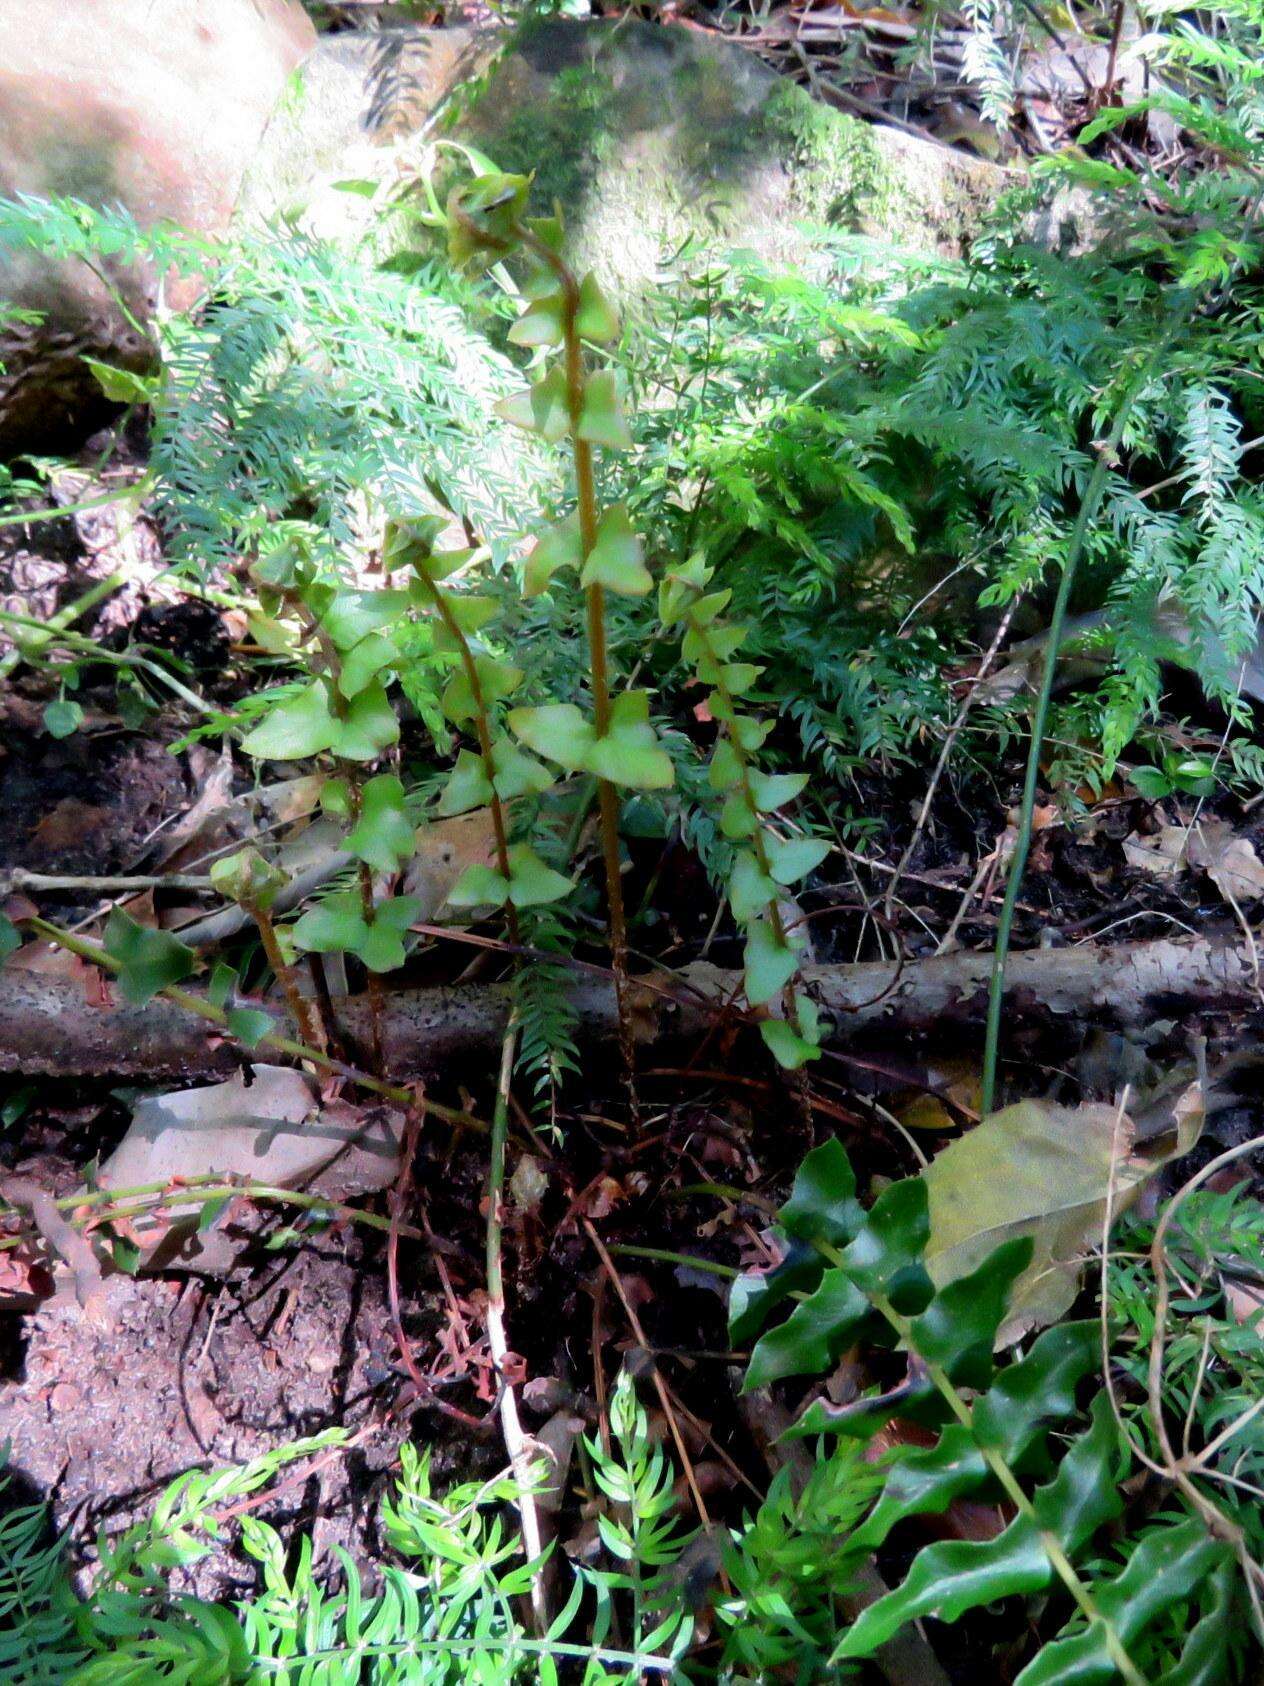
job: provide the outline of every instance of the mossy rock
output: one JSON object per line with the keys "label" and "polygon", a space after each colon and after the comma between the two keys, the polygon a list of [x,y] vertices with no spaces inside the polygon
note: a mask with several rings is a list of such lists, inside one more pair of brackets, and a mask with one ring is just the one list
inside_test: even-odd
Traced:
{"label": "mossy rock", "polygon": [[1010,174],[985,160],[836,112],[768,69],[751,52],[720,38],[642,23],[554,21],[528,28],[498,62],[496,36],[478,31],[409,29],[329,37],[318,44],[270,126],[244,196],[244,215],[299,214],[320,233],[370,238],[384,257],[419,238],[406,216],[383,225],[367,201],[332,189],[340,177],[390,181],[416,155],[418,140],[442,132],[471,141],[503,168],[534,174],[533,202],[540,212],[563,206],[574,257],[626,294],[650,283],[664,260],[687,245],[704,252],[744,247],[779,265],[805,265],[812,251],[802,224],[824,224],[885,239],[914,251],[957,257],[969,245]]}
{"label": "mossy rock", "polygon": [[1008,176],[989,162],[836,112],[772,71],[747,50],[716,37],[640,23],[549,24],[529,32],[493,76],[458,128],[506,169],[535,172],[534,201],[543,212],[557,199],[566,214],[576,257],[624,287],[650,279],[665,256],[690,243],[709,251],[742,246],[777,264],[801,265],[811,250],[801,225],[816,224],[876,236],[913,250],[957,257],[971,241]]}

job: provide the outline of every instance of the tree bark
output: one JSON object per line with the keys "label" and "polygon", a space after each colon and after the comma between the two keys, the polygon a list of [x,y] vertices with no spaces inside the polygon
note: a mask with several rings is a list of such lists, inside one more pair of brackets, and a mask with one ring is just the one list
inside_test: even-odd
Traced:
{"label": "tree bark", "polygon": [[[167,1081],[229,1074],[240,1066],[241,1053],[193,1016],[160,997],[140,1008],[119,1001],[106,982],[107,1004],[90,1000],[80,986],[10,965],[0,970],[0,1070],[63,1077],[107,1074]],[[1005,998],[1010,1016],[1078,1019],[1127,1029],[1191,1012],[1246,1010],[1264,1005],[1247,956],[1225,939],[1196,938],[1093,947],[1029,950],[1010,957]],[[844,1044],[862,1033],[869,1044],[891,1035],[952,1033],[959,1041],[962,1028],[980,1031],[991,955],[959,953],[908,963],[901,972],[883,962],[805,968],[803,982],[835,1022],[834,1040]],[[454,1057],[488,1050],[500,1042],[508,1009],[509,987],[495,984],[397,991],[385,997],[382,1030],[387,1070],[397,1079],[439,1071]],[[718,1006],[740,994],[740,974],[697,964],[682,974],[639,980],[634,989],[636,1040],[643,1045],[673,1035],[696,1037],[714,1022]],[[580,973],[570,988],[585,1041],[614,1038],[618,1023],[613,986]],[[339,1003],[340,1017],[355,1037],[370,1033],[367,1000],[355,996]],[[292,1030],[278,1009],[278,1028]]]}

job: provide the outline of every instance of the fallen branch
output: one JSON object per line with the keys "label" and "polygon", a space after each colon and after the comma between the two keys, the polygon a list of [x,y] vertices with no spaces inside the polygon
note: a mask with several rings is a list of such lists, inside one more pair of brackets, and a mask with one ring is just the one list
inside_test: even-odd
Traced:
{"label": "fallen branch", "polygon": [[[67,1077],[108,1074],[167,1081],[233,1073],[243,1056],[221,1033],[175,1003],[158,998],[143,1007],[93,1004],[78,985],[11,966],[0,970],[0,1070]],[[1248,1010],[1258,1006],[1249,959],[1225,937],[1025,951],[1011,957],[1005,978],[1008,1010],[1028,1016],[1068,1017],[1125,1028],[1197,1010]],[[804,968],[804,984],[836,1022],[835,1041],[978,1027],[991,965],[990,954],[954,953],[896,966],[886,961]],[[501,1043],[511,1002],[511,986],[494,984],[398,991],[384,998],[382,1030],[386,1068],[402,1078],[436,1072],[459,1055],[484,1051]],[[740,975],[700,963],[681,975],[641,980],[633,990],[636,1040],[643,1046],[671,1035],[697,1036],[712,1022],[719,1005],[740,991]],[[609,1040],[619,1028],[613,986],[602,978],[579,974],[570,989],[586,1040]],[[357,1038],[369,1034],[368,1001],[356,996],[339,1005],[348,1031]]]}

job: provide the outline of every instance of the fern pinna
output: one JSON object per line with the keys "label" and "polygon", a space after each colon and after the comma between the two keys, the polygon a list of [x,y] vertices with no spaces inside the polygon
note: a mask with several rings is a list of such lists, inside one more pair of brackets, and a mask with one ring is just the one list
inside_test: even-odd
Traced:
{"label": "fern pinna", "polygon": [[1224,1619],[1238,1595],[1232,1548],[1193,1516],[1161,1517],[1132,1540],[1122,1568],[1095,1570],[1095,1541],[1122,1518],[1129,1453],[1104,1390],[1093,1399],[1087,1427],[1068,1428],[1077,1413],[1077,1391],[1101,1366],[1101,1333],[1097,1322],[1069,1322],[1043,1332],[1019,1360],[999,1367],[992,1348],[1014,1283],[1031,1260],[1030,1239],[1009,1240],[974,1272],[935,1290],[923,1260],[930,1229],[925,1184],[915,1177],[888,1186],[867,1212],[859,1204],[851,1165],[841,1144],[831,1140],[810,1153],[778,1218],[785,1256],[772,1272],[746,1275],[733,1285],[729,1331],[735,1347],[758,1335],[745,1380],[748,1391],[783,1378],[829,1372],[848,1348],[900,1348],[906,1355],[906,1374],[890,1389],[839,1407],[816,1399],[801,1416],[791,1433],[871,1439],[896,1417],[940,1430],[935,1445],[893,1453],[881,1497],[847,1544],[848,1551],[879,1552],[898,1523],[915,1516],[943,1514],[956,1499],[978,1496],[1000,1502],[1010,1520],[993,1539],[931,1543],[918,1552],[901,1584],[869,1607],[840,1635],[834,1662],[869,1656],[905,1625],[930,1615],[951,1623],[968,1611],[1010,1596],[1049,1600],[1039,1619],[1043,1643],[1016,1678],[1016,1686],[1125,1680],[1133,1685],[1156,1678],[1151,1631],[1174,1599],[1194,1600],[1199,1609],[1177,1654],[1161,1664],[1168,1685],[1233,1680],[1234,1625]]}

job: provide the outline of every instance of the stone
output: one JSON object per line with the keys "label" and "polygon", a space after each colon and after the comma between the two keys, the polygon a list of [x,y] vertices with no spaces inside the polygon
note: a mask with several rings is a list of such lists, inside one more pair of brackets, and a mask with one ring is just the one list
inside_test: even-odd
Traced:
{"label": "stone", "polygon": [[[617,23],[552,21],[530,28],[497,64],[495,35],[468,29],[350,32],[322,39],[304,63],[295,92],[271,123],[243,189],[241,216],[256,224],[279,213],[326,237],[372,243],[383,258],[425,243],[416,216],[380,214],[388,190],[414,180],[428,140],[445,133],[475,145],[502,168],[534,174],[533,207],[543,214],[558,200],[567,216],[572,256],[624,295],[652,283],[664,259],[688,243],[701,252],[745,247],[775,264],[802,265],[810,260],[811,243],[797,225],[810,221],[889,240],[915,251],[956,258],[965,250],[1012,173],[984,159],[837,112],[777,75],[746,49],[713,35],[625,20]],[[364,186],[361,194],[346,192],[348,180]]]}
{"label": "stone", "polygon": [[[293,71],[315,43],[315,30],[297,0],[107,0],[23,0],[0,8],[0,194],[66,195],[98,207],[121,204],[145,227],[166,218],[196,232],[219,236],[229,225],[245,167]],[[82,433],[110,409],[81,360],[85,353],[124,367],[143,368],[150,356],[144,334],[126,322],[100,280],[82,263],[55,264],[33,251],[0,251],[0,300],[40,314],[42,321],[0,321],[0,452],[59,443],[71,428]],[[155,299],[156,277],[124,272],[111,277],[142,327]]]}

